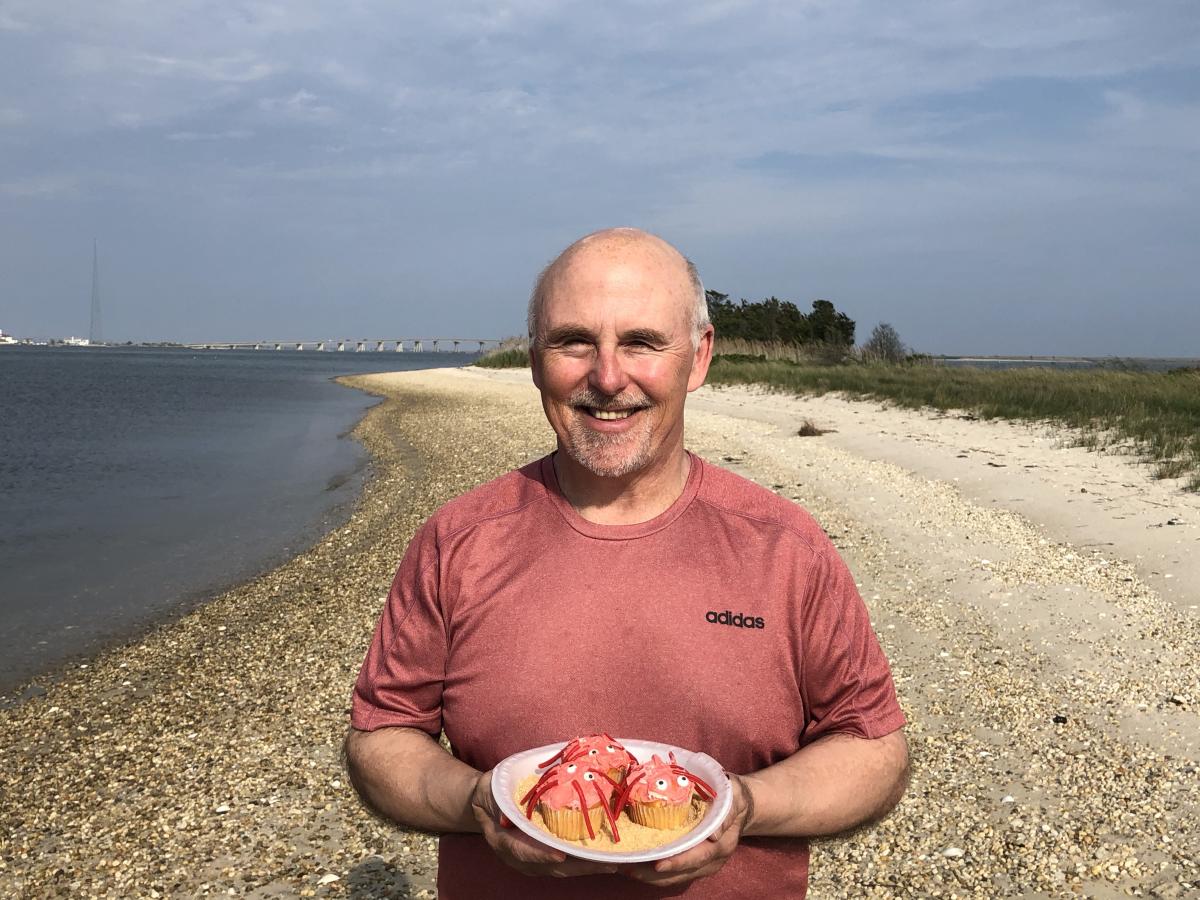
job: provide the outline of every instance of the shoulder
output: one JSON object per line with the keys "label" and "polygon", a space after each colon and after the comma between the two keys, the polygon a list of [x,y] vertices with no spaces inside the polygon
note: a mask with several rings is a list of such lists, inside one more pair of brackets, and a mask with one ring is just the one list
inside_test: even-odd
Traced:
{"label": "shoulder", "polygon": [[543,460],[539,459],[479,486],[451,500],[437,510],[425,524],[425,530],[431,532],[441,541],[484,522],[505,518],[548,498],[541,472]]}
{"label": "shoulder", "polygon": [[824,552],[830,545],[829,538],[811,514],[797,503],[728,470],[705,461],[703,483],[696,499],[717,514],[738,522],[748,529],[790,534],[817,552]]}

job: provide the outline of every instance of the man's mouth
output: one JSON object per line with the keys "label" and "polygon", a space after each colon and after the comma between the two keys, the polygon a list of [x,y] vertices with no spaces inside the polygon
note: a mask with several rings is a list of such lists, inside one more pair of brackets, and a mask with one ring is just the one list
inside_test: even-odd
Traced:
{"label": "man's mouth", "polygon": [[593,420],[607,422],[618,422],[629,418],[653,405],[647,397],[632,393],[622,396],[607,396],[591,390],[582,390],[568,398],[568,404],[577,415],[584,415]]}
{"label": "man's mouth", "polygon": [[615,420],[627,418],[636,410],[629,409],[621,410],[605,410],[594,408],[587,408],[589,414],[598,419],[605,420]]}

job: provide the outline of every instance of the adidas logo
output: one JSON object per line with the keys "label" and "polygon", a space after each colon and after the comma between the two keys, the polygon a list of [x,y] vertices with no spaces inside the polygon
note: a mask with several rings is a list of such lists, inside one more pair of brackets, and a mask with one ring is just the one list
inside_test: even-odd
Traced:
{"label": "adidas logo", "polygon": [[709,623],[726,625],[735,627],[765,629],[765,623],[763,617],[755,617],[741,613],[733,614],[729,609],[721,612],[713,611],[707,611],[705,618]]}

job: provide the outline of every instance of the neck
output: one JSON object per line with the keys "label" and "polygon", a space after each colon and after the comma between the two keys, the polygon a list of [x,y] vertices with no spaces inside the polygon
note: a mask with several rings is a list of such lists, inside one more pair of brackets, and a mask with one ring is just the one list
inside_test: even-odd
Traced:
{"label": "neck", "polygon": [[677,452],[671,454],[661,463],[618,478],[598,476],[582,466],[560,447],[553,459],[556,477],[561,491],[573,508],[586,520],[597,524],[630,525],[649,521],[668,509],[683,492],[690,470],[690,458],[680,444]]}

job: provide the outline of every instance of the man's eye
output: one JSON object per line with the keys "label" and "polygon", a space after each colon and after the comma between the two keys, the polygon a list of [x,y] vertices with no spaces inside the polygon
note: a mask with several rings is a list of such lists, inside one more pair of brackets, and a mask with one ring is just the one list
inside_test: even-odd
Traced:
{"label": "man's eye", "polygon": [[572,352],[583,352],[589,349],[590,343],[584,339],[580,338],[571,338],[563,341],[558,345],[560,349]]}

